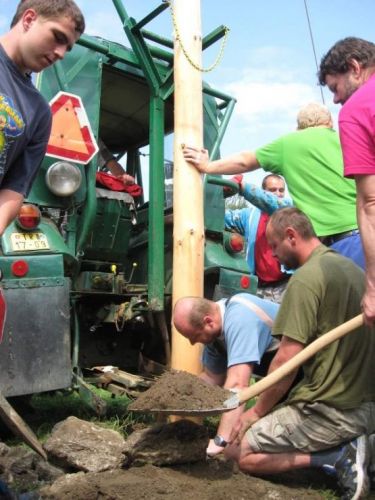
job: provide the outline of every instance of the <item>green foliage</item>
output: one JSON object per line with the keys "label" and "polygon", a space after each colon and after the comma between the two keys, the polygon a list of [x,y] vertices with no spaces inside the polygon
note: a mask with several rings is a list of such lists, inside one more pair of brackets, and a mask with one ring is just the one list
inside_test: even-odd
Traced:
{"label": "green foliage", "polygon": [[[43,442],[47,439],[55,425],[64,420],[70,416],[74,416],[81,419],[93,422],[104,427],[117,431],[126,436],[132,432],[134,428],[149,424],[153,421],[153,417],[140,414],[136,414],[128,411],[127,407],[131,400],[125,396],[114,396],[106,390],[96,388],[92,386],[93,393],[105,401],[107,408],[106,416],[98,417],[93,410],[82,399],[77,391],[69,390],[34,395],[26,406],[22,404],[22,408],[16,408],[22,417],[35,433],[40,441]],[[22,444],[21,440],[12,436],[5,440],[9,445]]]}
{"label": "green foliage", "polygon": [[340,497],[333,491],[328,489],[326,490],[319,490],[318,493],[320,493],[323,499],[326,500],[338,500]]}

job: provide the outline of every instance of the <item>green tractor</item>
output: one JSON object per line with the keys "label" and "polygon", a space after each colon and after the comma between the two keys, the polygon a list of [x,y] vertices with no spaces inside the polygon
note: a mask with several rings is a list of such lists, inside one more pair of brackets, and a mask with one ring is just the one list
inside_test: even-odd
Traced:
{"label": "green tractor", "polygon": [[[1,371],[0,390],[4,396],[18,396],[70,387],[75,384],[85,387],[85,376],[99,373],[99,381],[107,367],[116,366],[126,373],[124,386],[131,386],[131,375],[148,365],[169,365],[170,335],[173,213],[170,200],[173,185],[171,161],[166,160],[166,147],[173,131],[173,63],[172,42],[146,30],[144,26],[169,6],[164,3],[139,22],[130,18],[119,0],[113,0],[131,48],[96,37],[83,36],[66,58],[40,74],[37,85],[49,102],[61,91],[80,97],[96,140],[100,138],[116,158],[123,161],[127,171],[147,193],[145,183],[149,185],[148,196],[133,197],[128,193],[113,191],[97,186],[98,154],[85,164],[46,155],[26,203],[16,221],[8,227],[1,239],[0,267],[7,312],[0,354]],[[241,244],[233,244],[233,234],[224,231],[224,207],[223,186],[234,184],[218,176],[205,177],[204,189],[206,242],[205,247],[205,297],[218,298],[240,290],[256,293],[257,278],[249,275]],[[235,103],[234,99],[204,84],[204,143],[213,158],[219,157],[219,147]],[[204,38],[204,48],[224,34],[223,27]]]}

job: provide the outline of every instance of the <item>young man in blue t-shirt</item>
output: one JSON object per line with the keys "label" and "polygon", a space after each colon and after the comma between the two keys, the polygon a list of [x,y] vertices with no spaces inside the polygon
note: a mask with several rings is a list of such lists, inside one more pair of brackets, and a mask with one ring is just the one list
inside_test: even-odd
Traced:
{"label": "young man in blue t-shirt", "polygon": [[66,51],[70,50],[84,30],[85,26],[83,15],[73,0],[23,0],[18,6],[9,31],[0,37],[0,117],[0,237],[8,225],[17,215],[25,197],[28,193],[46,150],[51,128],[51,113],[47,103],[31,82],[31,73],[41,71],[64,57]]}

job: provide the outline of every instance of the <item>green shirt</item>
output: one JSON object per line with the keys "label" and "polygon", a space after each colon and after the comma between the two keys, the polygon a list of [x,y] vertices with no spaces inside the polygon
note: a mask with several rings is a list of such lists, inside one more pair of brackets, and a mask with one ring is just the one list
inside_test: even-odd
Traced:
{"label": "green shirt", "polygon": [[[361,310],[360,303],[364,290],[364,275],[361,269],[350,260],[323,245],[319,245],[312,253],[307,262],[296,271],[289,282],[273,328],[273,335],[284,335],[305,345],[309,344],[325,333],[359,314]],[[362,402],[375,400],[375,331],[371,328],[362,326],[321,350],[303,365],[304,379],[290,392],[286,403],[301,401],[317,401],[329,404],[339,409],[355,408]]]}
{"label": "green shirt", "polygon": [[324,127],[313,127],[288,134],[261,148],[256,150],[256,158],[263,169],[284,176],[293,201],[296,206],[308,215],[318,236],[324,236],[339,233],[357,228],[356,211],[356,190],[354,180],[343,178],[343,165],[342,154],[338,135],[334,130]]}

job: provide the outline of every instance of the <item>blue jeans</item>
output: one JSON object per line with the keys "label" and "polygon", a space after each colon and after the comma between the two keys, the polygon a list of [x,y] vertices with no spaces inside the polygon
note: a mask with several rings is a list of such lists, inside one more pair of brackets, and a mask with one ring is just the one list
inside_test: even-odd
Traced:
{"label": "blue jeans", "polygon": [[335,250],[342,255],[350,259],[356,263],[360,267],[364,270],[365,268],[365,260],[360,234],[360,233],[348,236],[332,244],[330,247]]}

